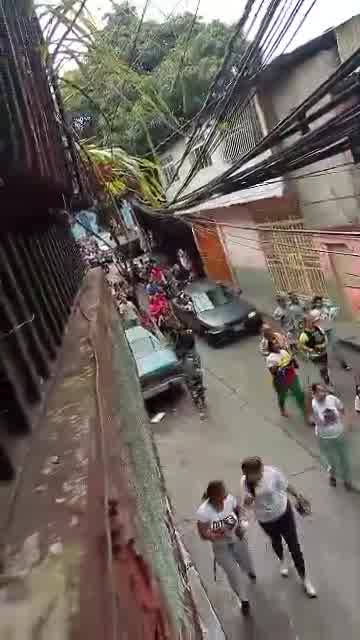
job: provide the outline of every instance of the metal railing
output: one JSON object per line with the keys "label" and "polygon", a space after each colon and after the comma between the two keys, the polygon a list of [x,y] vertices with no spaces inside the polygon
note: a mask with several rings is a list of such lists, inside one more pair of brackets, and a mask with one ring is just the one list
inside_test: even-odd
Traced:
{"label": "metal railing", "polygon": [[238,110],[234,112],[228,120],[220,125],[222,131],[221,135],[220,150],[224,161],[230,164],[234,162],[247,152],[254,148],[258,142],[262,139],[263,135],[257,113],[254,99],[249,101]]}
{"label": "metal railing", "polygon": [[0,239],[0,412],[1,426],[6,428],[9,434],[23,434],[31,429],[33,407],[42,399],[44,382],[48,379],[51,371],[51,362],[55,359],[62,340],[64,329],[83,276],[84,270],[79,251],[67,224],[52,224],[31,233],[13,233],[3,234]]}

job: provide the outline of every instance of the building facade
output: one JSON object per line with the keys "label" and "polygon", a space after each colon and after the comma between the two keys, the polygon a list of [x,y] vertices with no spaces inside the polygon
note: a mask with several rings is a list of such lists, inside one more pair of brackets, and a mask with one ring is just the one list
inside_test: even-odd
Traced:
{"label": "building facade", "polygon": [[[272,306],[275,293],[294,291],[307,298],[319,293],[337,300],[348,318],[356,318],[360,311],[360,241],[349,234],[360,233],[360,201],[359,140],[353,139],[349,150],[296,171],[286,173],[280,178],[247,190],[216,198],[197,207],[198,219],[194,226],[194,233],[208,273],[212,277],[218,276],[235,281],[247,297],[262,308],[268,309]],[[219,136],[220,142],[214,155],[207,159],[207,165],[199,171],[187,190],[193,190],[219,175],[248,150],[247,143],[253,146],[339,68],[357,49],[360,39],[360,15],[329,31],[288,54],[278,57],[265,71],[254,102],[256,113],[256,124],[252,118],[243,119],[242,136],[238,135],[234,155],[226,154],[224,150],[229,147],[225,133]],[[342,100],[343,91],[349,91],[349,84],[340,87],[339,93],[328,93],[323,100],[314,107],[314,111],[331,102],[335,106],[315,122],[317,128],[359,98],[352,89]],[[191,165],[191,153],[179,172],[176,181],[169,181],[168,196],[173,198]],[[312,125],[304,122],[304,126],[276,147],[275,151],[293,143],[311,130]],[[185,147],[185,142],[181,139],[165,154],[174,167]],[[304,233],[307,229],[322,230],[323,234]],[[348,81],[356,85],[357,77],[355,72]],[[251,130],[247,137],[243,133],[245,129]],[[230,136],[237,137],[230,129]]]}

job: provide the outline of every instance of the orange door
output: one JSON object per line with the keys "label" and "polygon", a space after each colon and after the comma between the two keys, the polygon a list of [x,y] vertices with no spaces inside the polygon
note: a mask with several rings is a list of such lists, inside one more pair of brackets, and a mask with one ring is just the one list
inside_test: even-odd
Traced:
{"label": "orange door", "polygon": [[193,225],[193,232],[197,246],[203,262],[204,268],[209,278],[213,280],[232,283],[233,278],[222,243],[215,225],[208,227],[204,225]]}

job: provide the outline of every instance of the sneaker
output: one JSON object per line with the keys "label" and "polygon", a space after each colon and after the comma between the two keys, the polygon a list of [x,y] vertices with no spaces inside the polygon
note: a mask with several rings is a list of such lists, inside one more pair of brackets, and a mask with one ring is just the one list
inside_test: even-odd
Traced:
{"label": "sneaker", "polygon": [[241,603],[241,610],[243,615],[245,616],[249,616],[250,614],[250,604],[248,600],[242,600]]}
{"label": "sneaker", "polygon": [[337,481],[335,476],[331,475],[329,477],[329,483],[331,487],[336,487],[337,485]]}
{"label": "sneaker", "polygon": [[287,578],[289,574],[289,570],[287,566],[285,561],[283,559],[280,564],[280,575],[285,578]]}
{"label": "sneaker", "polygon": [[316,598],[317,596],[316,590],[315,589],[311,582],[308,578],[305,578],[303,584],[305,592],[308,596],[310,598]]}

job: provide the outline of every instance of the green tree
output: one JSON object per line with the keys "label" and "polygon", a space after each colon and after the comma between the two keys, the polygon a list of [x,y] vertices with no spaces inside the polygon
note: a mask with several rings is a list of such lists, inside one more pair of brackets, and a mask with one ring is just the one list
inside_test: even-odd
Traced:
{"label": "green tree", "polygon": [[[78,68],[61,74],[66,109],[72,112],[84,112],[91,115],[95,130],[95,140],[98,145],[120,146],[131,154],[144,155],[158,146],[164,139],[198,113],[202,106],[214,78],[223,61],[227,45],[235,27],[216,21],[207,24],[197,15],[187,12],[182,15],[171,15],[160,22],[146,19],[146,15],[139,16],[134,6],[127,2],[113,4],[110,12],[105,17],[105,25],[99,29],[79,1],[64,0],[53,12],[65,31],[64,41],[55,45],[50,41],[48,46],[57,49],[55,64],[59,70],[64,69],[64,61],[75,60]],[[215,89],[213,100],[222,94],[226,85],[238,70],[238,64],[246,43],[241,35],[237,41],[221,82]],[[52,20],[49,27],[52,37],[57,33]]]}

